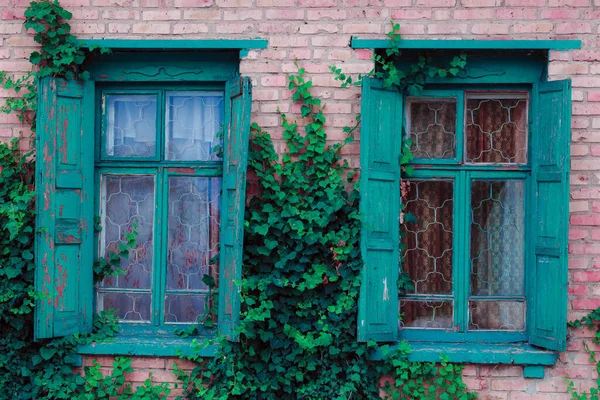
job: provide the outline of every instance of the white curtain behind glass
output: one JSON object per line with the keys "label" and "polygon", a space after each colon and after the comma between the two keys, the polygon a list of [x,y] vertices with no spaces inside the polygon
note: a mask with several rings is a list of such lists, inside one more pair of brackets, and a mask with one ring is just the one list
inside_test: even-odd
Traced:
{"label": "white curtain behind glass", "polygon": [[200,92],[180,91],[167,92],[166,99],[167,103],[166,118],[166,159],[182,161],[203,160],[218,160],[212,149],[222,141],[217,134],[222,128],[223,114],[223,92],[211,91]]}

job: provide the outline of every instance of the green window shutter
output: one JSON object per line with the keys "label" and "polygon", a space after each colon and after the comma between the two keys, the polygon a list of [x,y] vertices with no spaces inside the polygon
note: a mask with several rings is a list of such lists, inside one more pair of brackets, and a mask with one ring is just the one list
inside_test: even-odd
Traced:
{"label": "green window shutter", "polygon": [[395,341],[398,336],[398,298],[397,281],[399,269],[399,242],[400,192],[400,153],[402,141],[402,126],[403,104],[402,94],[395,88],[384,88],[380,80],[368,78],[363,80],[362,96],[361,153],[360,209],[363,220],[361,235],[361,250],[364,262],[364,269],[360,292],[358,330],[359,340]]}
{"label": "green window shutter", "polygon": [[240,297],[237,283],[241,279],[242,261],[244,212],[246,180],[251,110],[251,85],[247,77],[237,77],[227,83],[226,90],[226,97],[228,101],[226,105],[226,126],[224,134],[224,160],[221,226],[221,243],[219,288],[222,293],[219,303],[219,312],[218,316],[220,332],[233,341],[238,340],[234,328],[238,324],[240,312]]}
{"label": "green window shutter", "polygon": [[569,80],[564,81],[543,82],[534,86],[534,141],[532,145],[532,189],[531,193],[532,215],[530,226],[531,267],[529,283],[529,332],[531,344],[553,350],[566,350],[567,300],[568,245],[569,179],[569,159],[571,101],[571,85]]}
{"label": "green window shutter", "polygon": [[37,303],[35,313],[35,338],[46,338],[91,332],[93,313],[92,301],[93,281],[93,238],[94,222],[93,218],[94,162],[94,82],[67,81],[53,78],[43,78],[39,84],[38,114],[36,152],[36,199],[37,218],[35,287],[42,297]]}

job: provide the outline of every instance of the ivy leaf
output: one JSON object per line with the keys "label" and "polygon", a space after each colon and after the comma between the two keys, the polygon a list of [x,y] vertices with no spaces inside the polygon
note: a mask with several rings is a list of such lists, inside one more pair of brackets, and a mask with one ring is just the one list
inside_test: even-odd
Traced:
{"label": "ivy leaf", "polygon": [[45,360],[49,360],[51,358],[56,354],[57,350],[54,348],[53,348],[44,347],[40,348],[40,353],[41,357]]}

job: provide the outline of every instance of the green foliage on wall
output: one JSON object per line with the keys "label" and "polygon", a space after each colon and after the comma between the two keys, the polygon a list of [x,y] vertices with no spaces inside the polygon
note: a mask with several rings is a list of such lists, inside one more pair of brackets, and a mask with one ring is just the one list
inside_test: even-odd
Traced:
{"label": "green foliage on wall", "polygon": [[[0,71],[0,83],[6,89],[15,91],[17,96],[7,99],[4,106],[0,107],[0,111],[7,113],[16,112],[22,122],[29,122],[35,132],[35,118],[37,107],[37,81],[43,77],[54,76],[64,77],[68,79],[88,79],[89,73],[81,70],[81,66],[85,60],[85,54],[81,47],[76,41],[76,37],[71,34],[71,28],[68,22],[72,17],[71,13],[63,8],[57,1],[43,0],[31,2],[24,14],[25,18],[25,29],[35,32],[34,41],[40,45],[39,50],[31,53],[29,60],[37,69],[17,78],[9,77],[4,71]],[[109,52],[105,49],[98,50],[103,53]]]}
{"label": "green foliage on wall", "polygon": [[[569,322],[569,326],[576,328],[585,327],[591,330],[595,330],[595,333],[592,339],[592,343],[596,346],[600,346],[600,308],[598,308],[580,319]],[[597,388],[591,388],[589,393],[580,393],[576,390],[574,382],[567,376],[566,380],[568,383],[568,391],[571,395],[573,400],[600,400],[600,377],[596,378]],[[586,343],[585,345],[585,349],[589,355],[589,359],[590,363],[595,364],[597,373],[600,375],[600,360],[597,359],[596,354]]]}
{"label": "green foliage on wall", "polygon": [[[349,168],[340,153],[343,146],[353,141],[352,134],[358,125],[346,128],[347,137],[342,143],[328,144],[322,102],[311,94],[312,81],[306,79],[304,68],[299,68],[298,73],[288,77],[292,100],[300,106],[301,115],[295,119],[281,113],[285,150],[277,153],[270,135],[256,124],[252,125],[250,167],[258,179],[259,195],[251,199],[246,209],[243,281],[241,282],[242,312],[239,343],[231,343],[223,339],[218,341],[220,350],[217,357],[205,359],[199,356],[188,357],[200,365],[189,375],[178,370],[188,399],[378,399],[383,394],[393,399],[468,399],[476,397],[467,390],[461,375],[462,367],[446,363],[421,363],[407,361],[410,348],[406,342],[393,350],[386,346],[381,350],[388,355],[384,361],[371,361],[371,356],[378,346],[375,342],[359,343],[357,339],[357,303],[363,265],[359,246],[361,222],[358,205],[358,172]],[[392,63],[376,56],[385,67],[370,74],[383,78],[387,85],[416,93],[423,88],[418,80],[407,83],[408,78],[386,79]],[[359,83],[335,67],[331,70],[344,86]],[[400,163],[406,163],[411,157],[407,147]],[[412,77],[429,67],[424,65],[405,77]],[[397,38],[397,25],[392,37]],[[392,377],[381,382],[383,376]]]}
{"label": "green foliage on wall", "polygon": [[[362,263],[359,245],[361,219],[358,210],[357,171],[349,170],[340,153],[343,146],[352,141],[352,134],[358,125],[346,128],[347,138],[342,143],[328,144],[325,129],[324,104],[310,92],[312,84],[301,67],[297,73],[289,78],[294,102],[300,103],[301,117],[294,119],[282,114],[286,151],[276,152],[270,135],[254,123],[250,165],[258,180],[260,195],[250,200],[246,212],[244,266],[244,280],[240,282],[243,307],[239,344],[218,339],[220,349],[217,357],[205,360],[197,356],[189,358],[201,364],[189,375],[178,369],[188,399],[351,399],[377,399],[383,392],[393,399],[473,398],[461,380],[462,367],[449,364],[443,359],[438,364],[408,362],[409,346],[404,342],[396,349],[382,348],[387,355],[385,361],[370,361],[378,344],[357,342],[357,309]],[[97,364],[84,369],[84,376],[73,374],[72,369],[77,344],[107,339],[118,331],[115,316],[108,313],[96,317],[92,336],[33,341],[33,307],[38,296],[33,289],[33,236],[34,230],[32,165],[29,157],[20,155],[14,143],[9,146],[0,143],[0,216],[2,251],[0,255],[1,296],[0,385],[6,398],[18,399],[39,398],[66,399],[118,398],[151,399],[167,397],[169,390],[166,385],[153,385],[150,380],[134,391],[125,381],[126,374],[133,371],[128,359],[116,358],[111,376],[104,376]],[[40,69],[19,81],[0,75],[0,83],[25,95],[8,101],[2,111],[18,113],[24,121],[31,110],[31,122],[35,125],[36,81],[42,76],[87,77],[79,70],[85,56],[75,42],[67,22],[72,16],[55,2],[41,1],[32,3],[26,14],[26,26],[36,32],[35,40],[41,45],[41,50],[32,54],[30,61]],[[375,56],[380,68],[372,74],[403,91],[416,94],[423,86],[422,73],[453,73],[454,66],[431,69],[427,59],[421,60],[414,71],[401,75],[385,57]],[[111,270],[126,252],[124,248],[97,267],[97,278]],[[390,37],[394,44],[399,39],[396,26]],[[387,56],[394,56],[397,48],[389,49]],[[452,60],[460,67],[464,58]],[[194,347],[206,345],[195,341]],[[381,382],[382,375],[391,377]],[[340,79],[342,72],[334,68]]]}

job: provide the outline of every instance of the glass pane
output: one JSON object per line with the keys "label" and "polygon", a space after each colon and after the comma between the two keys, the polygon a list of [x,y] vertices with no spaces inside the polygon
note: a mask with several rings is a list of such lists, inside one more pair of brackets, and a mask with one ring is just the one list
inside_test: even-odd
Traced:
{"label": "glass pane", "polygon": [[467,95],[466,116],[466,161],[470,163],[527,163],[527,129],[528,125],[527,116],[528,102],[525,94],[515,93],[496,94],[492,93],[482,94],[482,93]]}
{"label": "glass pane", "polygon": [[221,178],[216,178],[178,176],[169,178],[168,258],[167,275],[167,290],[209,290],[208,286],[202,281],[205,274],[212,276],[217,282],[218,272],[218,260],[211,261],[219,252],[220,212],[220,200]]}
{"label": "glass pane", "polygon": [[197,294],[195,295],[166,295],[165,302],[165,321],[169,323],[191,323],[202,322],[203,316],[208,312],[207,307],[207,302],[208,300],[211,308],[214,304],[207,294]]}
{"label": "glass pane", "polygon": [[408,105],[407,128],[409,136],[412,140],[411,150],[416,158],[439,159],[455,158],[456,136],[456,99],[431,99],[419,98],[415,99],[409,98],[407,101]]}
{"label": "glass pane", "polygon": [[137,321],[150,322],[151,318],[151,293],[112,293],[98,293],[98,308],[102,310],[114,309],[117,315],[121,321]]}
{"label": "glass pane", "polygon": [[525,303],[521,302],[501,301],[470,301],[469,304],[470,315],[469,330],[502,330],[521,331],[525,329]]}
{"label": "glass pane", "polygon": [[214,150],[215,145],[221,145],[221,135],[216,135],[222,129],[223,121],[223,93],[216,91],[201,92],[197,91],[171,91],[166,94],[167,98],[166,119],[166,159],[171,160],[202,161],[220,159]]}
{"label": "glass pane", "polygon": [[524,295],[524,182],[520,180],[493,181],[487,180],[476,180],[472,182],[471,193],[471,295],[483,296]]}
{"label": "glass pane", "polygon": [[[452,294],[453,222],[453,180],[413,180],[405,181],[403,198],[406,205],[404,223],[404,243],[405,247],[403,268],[413,280],[414,289],[406,294]],[[416,222],[414,217],[409,214],[416,216]]]}
{"label": "glass pane", "polygon": [[106,155],[120,157],[153,157],[156,153],[156,135],[157,95],[106,95],[106,134]]}
{"label": "glass pane", "polygon": [[101,195],[101,222],[102,230],[100,234],[100,253],[108,258],[111,251],[118,254],[118,244],[127,242],[125,234],[137,229],[136,246],[130,250],[128,258],[122,258],[120,267],[128,272],[122,275],[106,277],[101,286],[107,287],[120,288],[150,289],[152,280],[153,256],[154,239],[153,234],[154,227],[155,187],[154,176],[148,175],[103,175],[101,179],[102,184]]}
{"label": "glass pane", "polygon": [[451,301],[441,302],[443,301],[419,301],[401,300],[400,305],[401,319],[400,328],[417,328],[440,329],[450,329],[453,325],[453,306]]}

